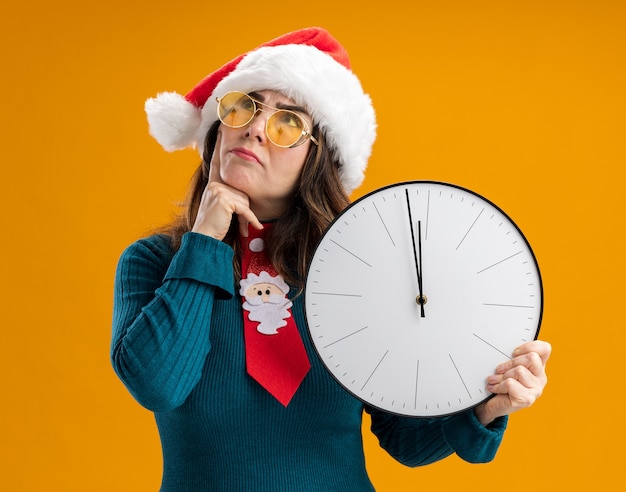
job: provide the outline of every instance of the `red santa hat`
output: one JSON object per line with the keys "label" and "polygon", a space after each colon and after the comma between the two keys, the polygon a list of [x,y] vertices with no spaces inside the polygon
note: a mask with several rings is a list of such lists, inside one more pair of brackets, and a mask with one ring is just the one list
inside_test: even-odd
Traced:
{"label": "red santa hat", "polygon": [[171,92],[164,92],[146,101],[145,107],[152,136],[169,152],[195,146],[202,156],[206,132],[217,119],[217,98],[232,90],[248,93],[261,90],[274,90],[294,100],[297,104],[307,108],[314,122],[326,136],[327,143],[340,165],[340,178],[348,194],[361,184],[376,134],[376,120],[370,97],[364,92],[358,79],[351,70],[347,52],[326,30],[314,27],[291,32],[261,45],[255,49],[230,61],[203,79],[185,96]]}

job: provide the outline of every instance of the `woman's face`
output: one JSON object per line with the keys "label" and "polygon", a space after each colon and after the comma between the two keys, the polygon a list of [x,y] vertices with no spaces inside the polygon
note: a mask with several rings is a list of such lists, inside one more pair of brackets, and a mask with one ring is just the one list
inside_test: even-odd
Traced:
{"label": "woman's face", "polygon": [[[274,219],[283,213],[298,184],[301,172],[311,144],[310,138],[297,147],[287,148],[278,147],[269,141],[265,129],[266,120],[273,110],[259,112],[249,125],[239,128],[230,128],[221,123],[215,152],[218,152],[221,179],[226,184],[247,194],[250,200],[251,208],[260,220]],[[312,129],[311,117],[302,108],[294,109],[295,104],[293,100],[272,90],[264,90],[253,93],[254,99],[273,107],[295,110]],[[213,165],[217,156],[213,155]]]}

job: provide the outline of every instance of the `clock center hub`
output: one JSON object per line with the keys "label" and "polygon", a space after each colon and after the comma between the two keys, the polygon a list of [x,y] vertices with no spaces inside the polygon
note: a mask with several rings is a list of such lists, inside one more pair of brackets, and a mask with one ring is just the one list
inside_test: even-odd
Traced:
{"label": "clock center hub", "polygon": [[418,295],[416,298],[416,303],[419,305],[425,305],[428,301],[428,300],[427,296],[423,295]]}

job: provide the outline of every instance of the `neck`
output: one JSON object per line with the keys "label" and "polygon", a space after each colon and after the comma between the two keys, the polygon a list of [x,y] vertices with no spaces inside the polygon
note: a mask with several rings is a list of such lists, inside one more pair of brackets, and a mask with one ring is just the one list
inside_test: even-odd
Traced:
{"label": "neck", "polygon": [[285,211],[287,207],[287,201],[282,202],[275,202],[271,204],[266,204],[260,205],[256,203],[250,202],[250,208],[261,222],[270,222],[274,221],[280,217]]}

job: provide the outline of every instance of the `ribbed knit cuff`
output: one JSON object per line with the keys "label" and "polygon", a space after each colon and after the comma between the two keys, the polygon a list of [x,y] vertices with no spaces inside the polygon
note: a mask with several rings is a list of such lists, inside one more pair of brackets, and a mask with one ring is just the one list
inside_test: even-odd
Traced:
{"label": "ribbed knit cuff", "polygon": [[182,236],[181,246],[174,256],[163,280],[178,279],[190,279],[216,287],[224,292],[221,297],[230,297],[234,296],[233,249],[221,241],[199,233],[189,232]]}
{"label": "ribbed knit cuff", "polygon": [[473,410],[469,410],[444,419],[443,426],[444,436],[448,443],[454,450],[458,456],[467,461],[474,463],[485,463],[493,460],[502,440],[508,421],[508,417],[500,417],[487,426],[483,426],[476,417]]}

